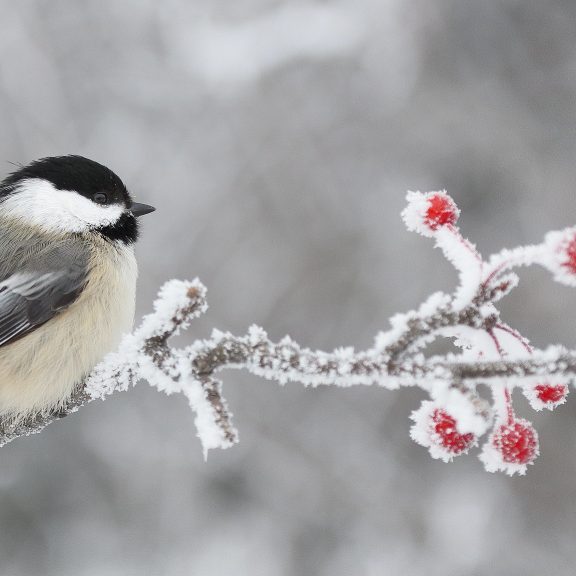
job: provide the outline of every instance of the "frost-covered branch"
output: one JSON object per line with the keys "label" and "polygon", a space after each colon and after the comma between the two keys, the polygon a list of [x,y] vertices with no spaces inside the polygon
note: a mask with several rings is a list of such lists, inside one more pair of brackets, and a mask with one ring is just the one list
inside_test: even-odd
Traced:
{"label": "frost-covered branch", "polygon": [[196,376],[191,370],[190,363],[182,352],[169,346],[169,339],[188,327],[190,321],[207,311],[206,289],[198,280],[187,282],[174,280],[164,284],[154,305],[154,312],[143,319],[141,326],[130,335],[125,336],[118,351],[107,356],[93,371],[83,384],[72,396],[65,407],[56,413],[40,414],[29,420],[13,423],[9,421],[0,424],[0,447],[18,437],[40,432],[50,423],[76,411],[90,401],[107,396],[115,392],[126,390],[140,379],[145,379],[159,390],[169,394],[179,392],[185,395],[196,414],[196,425],[205,451],[215,447],[225,448],[237,442],[237,434],[232,424],[225,402],[220,393],[220,383],[207,375]]}
{"label": "frost-covered branch", "polygon": [[[496,303],[518,286],[517,267],[539,264],[550,270],[557,281],[576,286],[576,228],[549,233],[542,244],[502,251],[485,261],[472,243],[463,237],[456,225],[460,211],[446,192],[410,193],[403,217],[408,229],[432,238],[458,272],[460,283],[453,294],[434,293],[416,310],[392,317],[390,330],[378,334],[372,347],[359,353],[350,347],[327,352],[309,350],[288,337],[278,342],[271,341],[263,329],[253,325],[244,336],[214,330],[211,337],[181,349],[172,347],[168,341],[207,309],[206,290],[198,280],[192,282],[170,281],[161,289],[153,311],[132,334],[126,336],[117,352],[106,356],[58,414],[39,414],[32,420],[15,425],[7,422],[0,425],[0,446],[19,436],[39,432],[49,423],[77,410],[87,402],[127,389],[143,378],[165,394],[184,393],[195,414],[195,424],[205,453],[212,448],[226,448],[238,441],[217,374],[225,369],[244,369],[255,375],[281,383],[294,382],[308,386],[331,385],[343,387],[376,385],[389,389],[416,385],[431,395],[413,414],[412,439],[429,449],[432,456],[447,461],[477,445],[481,436],[491,430],[479,456],[488,470],[523,474],[538,455],[538,436],[531,424],[515,415],[512,404],[512,388],[519,387],[535,410],[552,409],[565,401],[569,384],[576,379],[576,353],[556,345],[545,350],[533,349],[528,340],[501,320]],[[426,358],[424,348],[438,337],[451,338],[461,353]],[[479,383],[487,386],[491,393],[488,399],[477,391]]]}

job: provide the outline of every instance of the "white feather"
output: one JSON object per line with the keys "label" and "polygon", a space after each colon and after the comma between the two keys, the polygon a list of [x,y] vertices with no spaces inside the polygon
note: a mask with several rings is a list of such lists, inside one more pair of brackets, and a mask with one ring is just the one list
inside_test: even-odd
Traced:
{"label": "white feather", "polygon": [[18,192],[10,195],[3,201],[2,210],[5,217],[23,221],[26,225],[35,225],[48,232],[84,232],[96,227],[105,226],[115,223],[123,213],[124,207],[118,204],[106,205],[100,205],[74,191],[57,189],[48,180],[33,178],[24,180],[18,184]]}

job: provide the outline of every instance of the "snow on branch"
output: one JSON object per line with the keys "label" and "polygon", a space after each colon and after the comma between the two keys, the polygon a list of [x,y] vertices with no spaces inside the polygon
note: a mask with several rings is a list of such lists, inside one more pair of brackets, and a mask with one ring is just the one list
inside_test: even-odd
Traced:
{"label": "snow on branch", "polygon": [[[48,424],[75,411],[88,402],[127,389],[142,379],[166,394],[183,393],[194,412],[196,427],[205,455],[209,449],[230,447],[238,440],[217,374],[226,369],[243,369],[255,375],[284,384],[292,381],[307,386],[333,385],[342,387],[377,385],[391,390],[404,386],[419,386],[431,396],[412,415],[411,438],[428,449],[432,457],[448,461],[478,445],[483,434],[488,436],[479,455],[487,470],[524,474],[539,454],[538,434],[528,421],[516,416],[512,402],[512,390],[519,387],[534,410],[553,409],[565,402],[569,387],[576,379],[576,352],[556,345],[543,350],[534,349],[526,338],[502,321],[495,304],[519,284],[515,268],[537,264],[547,268],[557,282],[576,287],[576,227],[549,233],[541,244],[502,251],[485,260],[456,226],[460,211],[446,192],[409,192],[402,216],[408,229],[431,238],[459,273],[459,284],[453,294],[434,293],[416,310],[392,317],[390,329],[377,335],[372,348],[357,352],[352,348],[340,348],[331,352],[313,351],[287,337],[278,342],[271,341],[263,329],[253,325],[244,336],[214,330],[210,338],[180,349],[170,346],[169,339],[188,327],[189,323],[207,310],[206,289],[200,282],[169,281],[161,289],[153,311],[132,334],[125,336],[118,351],[108,355],[94,370],[59,413],[38,414],[32,419],[21,423],[0,422],[0,446],[16,438],[41,431]],[[451,338],[461,353],[426,357],[424,349],[437,337]],[[491,392],[487,398],[478,392],[481,383]]]}

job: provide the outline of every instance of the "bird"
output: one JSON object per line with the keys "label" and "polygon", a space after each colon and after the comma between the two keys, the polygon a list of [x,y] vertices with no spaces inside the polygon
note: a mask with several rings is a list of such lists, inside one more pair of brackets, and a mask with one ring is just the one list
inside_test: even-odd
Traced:
{"label": "bird", "polygon": [[60,411],[103,356],[117,349],[123,334],[131,332],[134,318],[137,272],[134,245],[138,238],[139,218],[155,210],[151,205],[134,202],[124,183],[112,170],[97,162],[78,155],[43,157],[10,173],[0,183],[0,421],[16,424],[29,418]]}

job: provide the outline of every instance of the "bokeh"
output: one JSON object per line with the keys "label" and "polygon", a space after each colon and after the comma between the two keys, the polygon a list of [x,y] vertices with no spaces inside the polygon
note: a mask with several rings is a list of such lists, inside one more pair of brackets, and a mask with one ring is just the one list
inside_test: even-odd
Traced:
{"label": "bokeh", "polygon": [[[39,157],[76,152],[115,169],[138,200],[158,206],[157,212],[145,218],[137,250],[140,267],[138,317],[147,312],[160,285],[169,278],[200,278],[209,288],[210,312],[191,327],[183,342],[208,335],[213,327],[242,334],[252,322],[263,326],[275,340],[287,333],[303,345],[326,350],[345,345],[367,347],[392,314],[416,307],[429,293],[454,287],[456,275],[429,241],[405,231],[399,216],[407,190],[448,189],[462,209],[461,228],[484,253],[540,240],[545,231],[574,224],[576,217],[576,3],[569,1],[496,0],[491,2],[370,0],[122,0],[21,0],[3,3],[0,22],[0,172]],[[292,384],[283,387],[236,371],[223,373],[224,389],[242,438],[238,447],[203,457],[185,398],[160,395],[143,382],[131,391],[91,405],[38,435],[13,442],[0,451],[0,575],[5,576],[396,576],[460,576],[573,575],[576,561],[576,405],[572,400],[552,414],[533,414],[520,397],[517,407],[540,431],[542,455],[523,479],[485,473],[474,454],[446,466],[409,440],[409,414],[425,396],[416,390],[305,388]],[[576,292],[553,284],[543,270],[526,270],[519,289],[502,303],[504,318],[539,346],[557,342],[574,347]]]}

